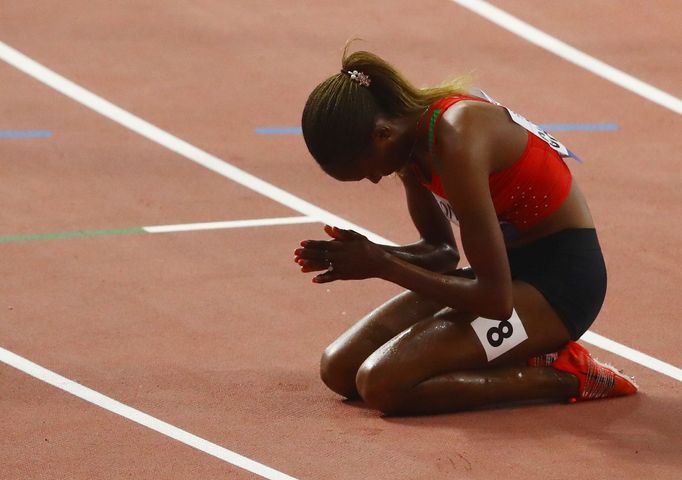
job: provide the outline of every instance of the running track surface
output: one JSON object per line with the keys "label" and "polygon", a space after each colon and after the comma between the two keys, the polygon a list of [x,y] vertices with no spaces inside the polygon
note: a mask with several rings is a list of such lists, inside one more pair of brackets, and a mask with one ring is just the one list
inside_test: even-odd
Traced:
{"label": "running track surface", "polygon": [[[321,350],[350,324],[400,289],[377,281],[316,286],[292,262],[292,251],[302,238],[322,238],[321,225],[312,223],[150,235],[130,234],[0,243],[0,346],[134,408],[299,479],[584,478],[679,478],[682,419],[680,382],[595,347],[592,352],[637,377],[643,392],[631,398],[574,405],[545,405],[418,418],[386,419],[358,404],[340,402],[317,378]],[[297,126],[304,101],[312,87],[339,67],[340,48],[348,37],[362,36],[366,47],[386,56],[420,84],[435,83],[454,73],[474,71],[479,86],[538,123],[618,123],[617,132],[564,132],[556,135],[587,161],[571,168],[589,198],[609,267],[609,295],[593,331],[679,367],[682,363],[679,286],[682,282],[680,166],[682,135],[679,116],[540,49],[447,0],[417,2],[131,1],[114,2],[73,0],[69,2],[5,2],[0,13],[0,40],[124,109],[222,159],[342,217],[400,243],[415,240],[398,182],[387,178],[379,185],[333,183],[311,163],[300,136],[255,135],[256,127]],[[294,216],[301,215],[125,129],[0,61],[0,130],[52,131],[48,138],[0,138],[2,184],[1,236]],[[0,462],[3,478],[261,478],[89,403],[0,363]],[[682,96],[679,67],[682,15],[675,1],[631,2],[626,10],[617,1],[546,3],[504,0],[495,4],[537,27],[673,95]]]}

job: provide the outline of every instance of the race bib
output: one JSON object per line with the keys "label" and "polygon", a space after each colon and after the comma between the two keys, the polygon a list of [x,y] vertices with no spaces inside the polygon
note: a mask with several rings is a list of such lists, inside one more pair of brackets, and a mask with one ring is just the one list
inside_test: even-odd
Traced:
{"label": "race bib", "polygon": [[432,194],[437,202],[441,210],[448,220],[459,227],[459,222],[451,205],[448,200],[432,192]]}
{"label": "race bib", "polygon": [[500,321],[483,318],[478,318],[471,323],[471,325],[485,351],[488,363],[503,354],[525,341],[528,337],[522,323],[514,309],[511,319]]}
{"label": "race bib", "polygon": [[480,89],[476,89],[472,93],[485,99],[496,105],[503,107],[507,111],[514,122],[544,141],[553,149],[558,152],[561,157],[568,158],[572,158],[580,162],[582,161],[564,145],[551,135],[537,125],[493,99]]}
{"label": "race bib", "polygon": [[572,155],[564,145],[548,133],[540,128],[535,124],[531,122],[521,115],[513,111],[506,107],[504,107],[510,115],[513,121],[540,138],[547,143],[563,157],[571,157]]}

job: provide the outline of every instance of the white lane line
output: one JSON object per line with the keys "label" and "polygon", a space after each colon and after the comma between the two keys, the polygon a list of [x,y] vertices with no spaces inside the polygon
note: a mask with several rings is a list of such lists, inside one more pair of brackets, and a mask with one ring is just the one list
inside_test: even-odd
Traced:
{"label": "white lane line", "polygon": [[267,479],[274,480],[296,480],[295,478],[243,456],[156,418],[73,381],[0,347],[0,361],[25,373],[84,400],[178,441],[182,443]]}
{"label": "white lane line", "polygon": [[321,222],[355,230],[376,242],[387,243],[388,241],[382,237],[314,205],[232,165],[184,141],[130,113],[61,76],[4,43],[0,41],[0,58],[14,67],[72,99],[150,140],[188,159],[294,210],[306,216],[316,218]]}
{"label": "white lane line", "polygon": [[[535,45],[552,53],[630,91],[677,113],[682,115],[682,100],[636,78],[601,61],[559,40],[483,0],[449,0],[466,8]],[[586,342],[625,358],[682,382],[682,370],[672,365],[590,331],[580,338]]]}
{"label": "white lane line", "polygon": [[[397,245],[389,240],[318,207],[298,197],[256,177],[182,140],[127,112],[53,72],[0,41],[0,58],[36,79],[88,107],[141,135],[213,171],[296,211],[306,216],[315,218],[324,223],[345,228],[351,228],[365,235],[373,241],[390,245]],[[613,353],[675,379],[675,372],[665,368],[666,362],[662,365],[646,365],[640,362],[638,357],[628,354],[632,349],[613,341],[614,346],[619,346]]]}
{"label": "white lane line", "polygon": [[281,217],[279,218],[271,218],[242,220],[185,224],[152,226],[148,226],[142,227],[145,232],[152,233],[164,233],[194,231],[203,230],[224,229],[267,226],[272,226],[311,223],[319,223],[319,219],[308,217]]}
{"label": "white lane line", "polygon": [[466,8],[535,45],[548,51],[603,78],[674,112],[682,115],[682,100],[601,61],[561,41],[483,0],[449,0]]}
{"label": "white lane line", "polygon": [[677,380],[682,382],[682,369],[676,367],[639,351],[623,345],[591,331],[588,331],[579,339],[605,350],[627,358],[639,364],[651,369],[665,374]]}

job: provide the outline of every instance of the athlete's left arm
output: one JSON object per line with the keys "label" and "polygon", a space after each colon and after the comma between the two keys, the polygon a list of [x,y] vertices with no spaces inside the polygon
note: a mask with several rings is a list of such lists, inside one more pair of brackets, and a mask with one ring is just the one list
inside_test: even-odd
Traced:
{"label": "athlete's left arm", "polygon": [[478,102],[462,102],[448,110],[439,125],[437,134],[439,141],[434,151],[440,160],[441,178],[445,192],[460,223],[463,250],[476,275],[475,279],[458,278],[429,272],[396,259],[387,259],[379,277],[438,300],[456,309],[495,319],[508,319],[513,307],[511,275],[503,237],[496,215],[489,188],[488,178],[501,156],[514,155],[524,145],[515,145],[526,136],[520,136],[498,107]]}

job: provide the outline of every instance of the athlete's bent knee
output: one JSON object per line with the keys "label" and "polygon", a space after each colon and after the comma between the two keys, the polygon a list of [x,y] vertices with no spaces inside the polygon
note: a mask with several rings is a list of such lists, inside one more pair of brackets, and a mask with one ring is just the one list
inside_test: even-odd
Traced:
{"label": "athlete's bent knee", "polygon": [[388,375],[383,375],[375,365],[369,365],[365,362],[359,369],[355,381],[357,389],[360,396],[369,407],[378,410],[387,415],[393,415],[401,412],[401,398],[400,389],[394,384],[390,382]]}
{"label": "athlete's bent knee", "polygon": [[356,367],[350,363],[340,351],[331,345],[323,353],[320,364],[320,377],[327,387],[336,393],[342,396],[350,399],[359,397],[355,383]]}

